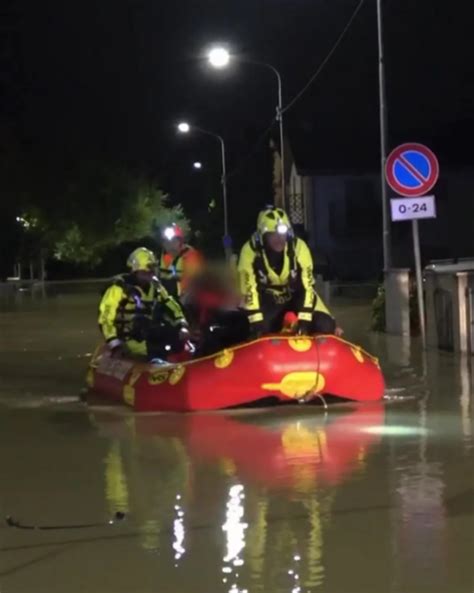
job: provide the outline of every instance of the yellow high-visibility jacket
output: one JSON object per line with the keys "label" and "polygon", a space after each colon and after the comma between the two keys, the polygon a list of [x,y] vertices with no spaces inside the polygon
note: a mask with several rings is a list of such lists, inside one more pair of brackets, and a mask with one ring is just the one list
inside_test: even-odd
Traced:
{"label": "yellow high-visibility jacket", "polygon": [[320,297],[316,294],[313,273],[313,261],[311,253],[307,245],[302,239],[296,238],[289,241],[285,248],[282,268],[279,275],[271,266],[264,249],[260,245],[257,238],[253,237],[243,247],[240,254],[238,267],[241,291],[244,299],[244,306],[247,311],[250,323],[256,323],[263,320],[263,313],[261,309],[261,298],[263,293],[270,294],[276,304],[282,304],[289,301],[298,292],[301,296],[299,302],[298,319],[304,321],[311,321],[314,310],[330,314]]}
{"label": "yellow high-visibility jacket", "polygon": [[164,319],[173,325],[185,324],[186,322],[181,306],[171,297],[159,281],[152,281],[147,290],[137,285],[132,274],[118,277],[108,288],[104,294],[99,306],[99,324],[105,340],[109,343],[115,340],[124,341],[137,338],[134,334],[138,324],[151,322],[155,306],[161,306]]}

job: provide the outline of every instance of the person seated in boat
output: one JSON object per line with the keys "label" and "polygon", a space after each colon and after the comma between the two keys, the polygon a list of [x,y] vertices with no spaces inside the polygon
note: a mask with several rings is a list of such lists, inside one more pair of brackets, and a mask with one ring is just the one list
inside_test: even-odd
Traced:
{"label": "person seated in boat", "polygon": [[191,280],[196,273],[202,268],[203,262],[203,257],[199,251],[185,242],[184,233],[183,229],[178,225],[174,223],[164,228],[162,235],[162,242],[163,250],[160,259],[159,276],[162,283],[170,295],[179,299],[183,298]]}
{"label": "person seated in boat", "polygon": [[282,208],[268,207],[259,213],[257,223],[257,231],[243,247],[241,251],[238,266],[244,308],[247,314],[252,337],[282,331],[286,313],[295,312],[297,319],[295,330],[302,334],[324,333],[328,334],[341,333],[333,317],[316,291],[313,273],[313,260],[308,246],[302,239],[295,237],[289,218]]}
{"label": "person seated in boat", "polygon": [[155,275],[157,261],[153,252],[142,246],[132,252],[126,262],[131,272],[117,277],[104,293],[99,306],[99,325],[108,348],[114,354],[119,354],[162,359],[171,353],[181,352],[189,337],[188,325],[181,306],[167,291]]}
{"label": "person seated in boat", "polygon": [[208,355],[243,341],[248,337],[248,322],[247,317],[240,307],[240,297],[235,270],[224,263],[220,264],[216,263],[206,265],[191,279],[186,295],[186,308],[192,334],[197,344],[197,351],[200,356]]}

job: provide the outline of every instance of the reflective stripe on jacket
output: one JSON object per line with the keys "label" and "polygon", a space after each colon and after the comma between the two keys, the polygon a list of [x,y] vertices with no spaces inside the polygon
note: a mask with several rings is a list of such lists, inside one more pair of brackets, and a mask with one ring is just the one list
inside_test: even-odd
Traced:
{"label": "reflective stripe on jacket", "polygon": [[247,312],[250,323],[258,322],[263,320],[263,314],[260,307],[260,301],[263,293],[271,295],[276,304],[281,304],[289,301],[296,293],[301,297],[296,312],[300,320],[311,321],[314,310],[328,312],[324,304],[316,294],[313,273],[313,262],[310,250],[305,242],[298,238],[288,241],[284,251],[282,268],[279,273],[272,268],[264,250],[256,239],[252,238],[243,247],[240,254],[238,269],[240,278],[241,292],[244,298],[244,306]]}
{"label": "reflective stripe on jacket", "polygon": [[136,283],[132,274],[119,277],[108,287],[103,296],[99,306],[99,325],[106,341],[117,339],[126,341],[130,339],[141,340],[145,339],[145,334],[153,318],[155,306],[161,306],[163,316],[171,325],[185,323],[184,315],[180,305],[171,297],[160,282],[154,281],[145,289]]}

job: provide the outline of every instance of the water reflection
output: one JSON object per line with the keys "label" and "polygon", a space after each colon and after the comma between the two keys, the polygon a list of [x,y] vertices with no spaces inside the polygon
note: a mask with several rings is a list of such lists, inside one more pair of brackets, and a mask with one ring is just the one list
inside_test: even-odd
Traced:
{"label": "water reflection", "polygon": [[[243,593],[305,593],[317,591],[331,593],[459,593],[472,590],[473,478],[474,449],[472,359],[434,351],[427,352],[428,374],[423,378],[421,354],[415,342],[366,333],[368,316],[352,304],[340,310],[349,334],[380,356],[391,393],[414,398],[382,409],[330,410],[327,419],[311,408],[199,415],[126,416],[124,411],[93,413],[95,430],[85,429],[85,407],[65,402],[81,389],[86,365],[82,357],[96,341],[95,312],[98,293],[86,298],[63,297],[2,312],[0,334],[0,465],[4,474],[0,496],[3,510],[27,521],[59,524],[108,518],[117,510],[128,511],[128,520],[119,525],[101,530],[48,532],[2,529],[1,592],[35,591],[61,593],[75,588],[91,592]],[[235,530],[225,530],[231,501],[235,512]],[[230,551],[237,550],[238,566],[232,563]],[[221,572],[226,565],[232,573]]]}
{"label": "water reflection", "polygon": [[422,573],[425,586],[430,583],[434,586],[446,579],[443,571],[444,559],[446,555],[444,537],[446,526],[446,517],[444,501],[445,479],[442,463],[435,461],[430,461],[428,455],[428,428],[427,399],[422,399],[418,404],[418,427],[420,436],[417,442],[417,459],[415,463],[412,458],[397,456],[394,469],[397,480],[395,491],[398,499],[395,506],[398,511],[393,533],[396,540],[394,546],[399,563],[397,574],[401,580],[406,572],[411,575]]}
{"label": "water reflection", "polygon": [[129,513],[129,497],[127,479],[125,473],[123,461],[120,449],[120,440],[112,440],[109,450],[105,458],[105,473],[106,499],[112,516],[117,512]]}
{"label": "water reflection", "polygon": [[[223,559],[224,563],[229,563],[236,567],[243,565],[241,554],[245,546],[245,531],[249,525],[243,521],[244,512],[243,501],[245,497],[244,488],[241,484],[230,486],[226,514],[226,520],[222,527],[223,530],[226,534],[226,542],[227,552]],[[231,572],[231,571],[223,570],[223,572]]]}
{"label": "water reflection", "polygon": [[173,532],[174,538],[172,546],[175,553],[174,557],[177,562],[183,555],[186,551],[184,546],[185,540],[184,515],[184,512],[180,504],[181,497],[178,493],[176,496],[176,503],[174,507],[175,513],[175,517],[173,523]]}
{"label": "water reflection", "polygon": [[460,382],[461,389],[459,402],[460,404],[462,431],[466,445],[468,445],[472,442],[473,432],[473,426],[472,403],[474,395],[474,374],[472,371],[473,357],[462,355],[459,366]]}
{"label": "water reflection", "polygon": [[[330,519],[337,487],[354,472],[365,472],[369,448],[379,442],[384,424],[384,410],[380,403],[326,416],[317,412],[293,413],[289,416],[282,413],[175,415],[114,416],[110,413],[93,413],[93,419],[102,435],[111,439],[106,460],[106,491],[111,510],[129,510],[140,526],[142,547],[159,552],[171,545],[175,567],[186,558],[199,553],[199,531],[213,529],[221,508],[222,517],[216,549],[222,549],[221,562],[216,554],[212,562],[213,568],[226,592],[241,593],[247,589],[257,592],[266,590],[266,584],[284,576],[289,590],[295,593],[321,585],[324,581],[324,530]],[[185,529],[185,516],[208,517],[204,525],[189,521]],[[160,492],[156,499],[149,495]]]}
{"label": "water reflection", "polygon": [[[244,486],[240,484],[235,484],[230,487],[226,509],[226,518],[221,530],[225,531],[226,541],[226,552],[223,558],[223,564],[222,571],[226,577],[222,578],[224,583],[231,579],[235,581],[239,579],[239,573],[235,571],[238,570],[245,564],[242,555],[246,544],[245,539],[246,531],[249,525],[243,520],[244,514]],[[237,582],[233,582],[229,591],[233,593],[244,593],[245,589],[239,589]]]}

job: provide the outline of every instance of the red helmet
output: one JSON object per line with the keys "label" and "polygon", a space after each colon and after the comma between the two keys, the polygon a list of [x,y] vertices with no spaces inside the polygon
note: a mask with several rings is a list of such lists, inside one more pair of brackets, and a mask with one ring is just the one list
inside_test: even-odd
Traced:
{"label": "red helmet", "polygon": [[171,240],[174,238],[177,238],[184,239],[184,234],[183,230],[180,226],[175,223],[171,223],[173,224],[169,225],[163,229],[162,235],[164,239]]}

